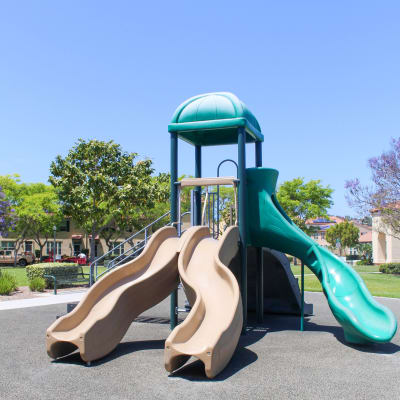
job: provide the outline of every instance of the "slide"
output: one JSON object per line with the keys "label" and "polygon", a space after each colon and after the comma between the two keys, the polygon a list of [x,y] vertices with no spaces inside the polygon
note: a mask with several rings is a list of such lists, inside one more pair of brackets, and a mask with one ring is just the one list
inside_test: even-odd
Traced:
{"label": "slide", "polygon": [[165,344],[165,369],[170,372],[174,371],[186,363],[191,356],[198,358],[204,363],[206,376],[213,379],[228,364],[236,348],[241,333],[243,321],[242,304],[239,287],[235,277],[227,266],[238,251],[239,232],[236,226],[228,228],[219,240],[211,238],[209,228],[204,226],[198,226],[190,229],[187,233],[187,238],[181,250],[178,261],[179,274],[189,302],[192,308],[185,320],[172,331]]}
{"label": "slide", "polygon": [[357,344],[365,344],[373,342],[387,342],[391,340],[397,330],[397,322],[392,312],[377,302],[371,295],[359,275],[349,266],[327,250],[319,246],[296,226],[285,213],[277,201],[275,192],[278,175],[278,170],[264,168],[250,168],[246,170],[247,184],[247,229],[249,245],[259,247],[263,246],[296,256],[304,262],[319,279],[331,310],[337,320],[343,326],[346,342]]}
{"label": "slide", "polygon": [[52,358],[62,357],[78,349],[82,359],[87,363],[105,356],[111,352],[119,343],[134,319],[145,310],[157,304],[169,295],[177,286],[179,282],[178,269],[178,253],[185,239],[185,233],[179,240],[175,227],[164,227],[155,232],[140,256],[108,273],[93,285],[78,305],[73,311],[57,320],[48,329],[46,335],[47,354]]}

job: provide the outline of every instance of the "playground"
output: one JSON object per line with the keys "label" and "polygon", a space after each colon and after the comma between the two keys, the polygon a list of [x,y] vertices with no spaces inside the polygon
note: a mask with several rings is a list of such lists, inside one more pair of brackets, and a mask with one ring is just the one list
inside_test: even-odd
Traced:
{"label": "playground", "polygon": [[[79,303],[66,314],[64,304],[1,311],[2,322],[8,339],[0,340],[5,360],[10,364],[3,386],[18,398],[53,398],[55,394],[69,396],[72,387],[81,398],[129,398],[140,392],[140,398],[227,398],[385,398],[398,398],[400,391],[396,377],[398,372],[400,343],[397,329],[400,307],[399,299],[374,298],[357,272],[342,260],[314,241],[294,224],[279,204],[276,194],[279,171],[262,166],[262,145],[264,138],[257,120],[244,103],[231,93],[219,92],[191,97],[177,108],[168,127],[170,143],[170,223],[153,231],[149,228],[162,217],[143,228],[145,239],[124,251],[103,269],[97,268],[105,255],[94,260],[89,267],[90,289],[79,297]],[[237,160],[223,160],[219,163],[232,162],[236,168],[236,176],[220,176],[202,177],[202,147],[237,144]],[[178,180],[178,140],[184,140],[194,146],[194,177]],[[219,187],[229,185],[233,190],[233,204],[230,224],[221,233],[218,203]],[[305,265],[320,283],[324,293],[304,292]],[[190,224],[182,222],[181,191],[191,187]],[[301,260],[300,287],[292,271],[287,253]],[[255,166],[246,165],[246,144],[254,145]],[[15,375],[15,364],[21,367],[20,374]]]}
{"label": "playground", "polygon": [[[391,343],[374,345],[369,347],[355,347],[344,344],[343,331],[330,312],[323,294],[306,292],[306,301],[314,304],[314,316],[306,319],[305,332],[299,332],[299,316],[266,316],[262,324],[254,323],[254,316],[250,315],[247,334],[240,338],[237,350],[228,366],[212,381],[204,376],[204,368],[199,361],[191,359],[181,371],[174,374],[165,373],[163,364],[164,342],[169,333],[169,303],[167,299],[155,307],[148,310],[132,324],[118,347],[109,355],[88,367],[82,362],[77,352],[59,361],[50,361],[43,347],[43,327],[49,326],[56,316],[66,312],[66,304],[0,311],[1,324],[7,328],[0,330],[0,351],[2,355],[2,371],[0,379],[2,398],[51,399],[58,397],[89,399],[122,399],[133,398],[150,399],[181,398],[201,399],[252,398],[288,399],[301,398],[313,399],[364,398],[394,399],[400,396],[398,377],[400,362],[400,335],[396,334]],[[379,298],[381,303],[394,311],[396,319],[400,319],[400,300]],[[178,295],[183,299],[182,289]]]}
{"label": "playground", "polygon": [[[229,364],[236,351],[241,337],[249,332],[248,314],[255,311],[257,324],[263,324],[265,314],[300,315],[300,330],[304,331],[305,315],[313,315],[313,305],[304,301],[304,264],[320,281],[331,312],[343,329],[344,342],[352,345],[369,346],[390,342],[397,331],[397,320],[391,309],[374,299],[358,274],[342,260],[315,242],[292,222],[280,205],[275,194],[279,172],[275,169],[262,167],[262,145],[264,138],[257,120],[244,103],[231,93],[219,92],[194,96],[178,106],[168,127],[170,138],[170,223],[149,235],[145,226],[145,241],[124,252],[99,275],[97,266],[102,256],[90,264],[90,289],[74,309],[51,324],[46,332],[47,354],[56,361],[78,350],[81,360],[88,365],[113,353],[136,318],[170,296],[170,333],[166,339],[164,350],[164,367],[170,373],[179,371],[193,356],[203,364],[205,376],[211,379],[218,377]],[[238,151],[237,161],[224,160],[219,164],[216,177],[202,177],[202,146],[221,146],[236,143]],[[223,184],[233,187],[234,207],[230,226],[220,233],[219,209],[214,202],[214,192],[209,192],[209,187],[217,187],[216,197],[218,203],[219,189]],[[194,146],[195,177],[178,180],[178,140],[183,140]],[[181,191],[191,187],[190,226],[185,229],[182,222]],[[286,253],[301,259],[301,292],[292,272]],[[223,162],[232,162],[236,167],[237,175],[220,177],[219,168]],[[255,167],[246,166],[246,143],[254,144],[255,156]],[[184,307],[178,305],[179,298],[177,288],[180,281],[187,300]],[[182,313],[187,314],[184,320],[178,321]]]}

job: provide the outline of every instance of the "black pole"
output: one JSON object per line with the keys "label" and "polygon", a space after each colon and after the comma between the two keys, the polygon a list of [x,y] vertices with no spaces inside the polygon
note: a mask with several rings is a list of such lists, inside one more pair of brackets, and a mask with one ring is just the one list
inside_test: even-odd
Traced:
{"label": "black pole", "polygon": [[[176,132],[170,132],[170,174],[171,178],[170,187],[170,197],[171,223],[176,224],[178,220],[177,209],[177,187],[175,183],[178,179],[178,138]],[[172,331],[177,325],[177,315],[176,311],[178,300],[178,294],[176,289],[171,293],[170,300],[170,327]]]}
{"label": "black pole", "polygon": [[[256,299],[257,303],[256,304],[256,310],[257,318],[258,322],[262,323],[264,314],[264,291],[263,256],[263,249],[260,247],[256,249],[256,256],[257,264],[256,266],[257,270]],[[262,142],[255,142],[255,167],[262,167]]]}
{"label": "black pole", "polygon": [[239,189],[238,197],[239,201],[238,220],[239,225],[240,241],[241,263],[241,292],[243,308],[243,327],[242,332],[245,333],[247,324],[247,259],[246,222],[246,177],[246,133],[244,128],[238,128],[238,167]]}
{"label": "black pole", "polygon": [[[194,221],[194,225],[201,225],[202,221],[201,220],[201,187],[199,186],[194,189],[194,204],[195,208]],[[202,175],[202,154],[201,150],[202,150],[200,145],[195,145],[195,177],[199,179]]]}

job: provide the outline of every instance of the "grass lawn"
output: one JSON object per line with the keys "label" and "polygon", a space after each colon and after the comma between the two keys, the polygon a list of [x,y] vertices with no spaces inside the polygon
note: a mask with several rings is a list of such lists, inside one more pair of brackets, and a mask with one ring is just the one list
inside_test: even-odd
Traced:
{"label": "grass lawn", "polygon": [[[377,272],[380,268],[376,266],[355,266],[354,268],[359,274],[364,281],[371,294],[375,296],[389,297],[396,298],[400,298],[400,275],[386,274],[373,274],[368,272]],[[321,292],[322,288],[320,283],[316,276],[305,266],[305,274],[313,274],[311,275],[306,275],[304,279],[305,281],[305,290],[310,291]],[[300,266],[292,266],[292,270],[295,275],[300,275]],[[299,286],[301,284],[299,278]]]}
{"label": "grass lawn", "polygon": [[0,270],[2,271],[6,271],[13,275],[14,275],[15,278],[17,283],[17,286],[28,286],[29,284],[26,274],[25,268],[19,267],[1,267]]}
{"label": "grass lawn", "polygon": [[[1,267],[0,270],[2,271],[6,271],[12,274],[16,278],[17,286],[28,286],[29,282],[27,277],[25,268],[21,267]],[[88,265],[83,267],[83,272],[85,273],[89,273],[89,269]],[[98,267],[98,273],[104,272],[103,271],[107,268],[103,267]]]}
{"label": "grass lawn", "polygon": [[[355,266],[355,270],[359,273],[372,295],[377,296],[400,298],[400,275],[382,274],[372,274],[367,272],[374,272],[378,271],[378,266]],[[8,271],[15,276],[18,286],[28,286],[29,284],[26,274],[25,268],[17,267],[1,267],[0,269]],[[305,267],[305,274],[312,274],[312,275],[305,275],[305,291],[312,291],[321,292],[322,288],[320,283],[318,280],[307,267]],[[292,265],[292,270],[295,275],[300,275],[300,266],[296,266]],[[87,266],[83,268],[84,273],[89,273],[89,267]],[[104,271],[106,267],[98,267],[98,273]]]}

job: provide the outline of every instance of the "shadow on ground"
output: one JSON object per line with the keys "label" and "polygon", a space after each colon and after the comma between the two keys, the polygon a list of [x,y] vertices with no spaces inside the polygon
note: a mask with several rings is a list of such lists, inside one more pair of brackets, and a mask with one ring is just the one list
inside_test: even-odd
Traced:
{"label": "shadow on ground", "polygon": [[249,327],[246,332],[246,335],[242,335],[239,340],[238,346],[231,360],[224,370],[214,378],[212,380],[206,377],[203,363],[201,361],[197,360],[185,365],[176,371],[169,375],[172,378],[178,377],[192,381],[223,381],[255,362],[258,358],[257,354],[249,349],[247,347],[263,338],[268,331],[265,327],[259,326],[261,327]]}
{"label": "shadow on ground", "polygon": [[[111,361],[125,355],[144,350],[159,350],[164,349],[165,340],[147,340],[145,341],[139,341],[123,342],[118,345],[112,352],[103,358],[99,360],[94,361],[90,364],[93,366],[98,366]],[[79,365],[86,366],[85,362],[81,358],[79,352],[75,352],[73,353],[53,361],[55,363],[62,363]]]}
{"label": "shadow on ground", "polygon": [[[238,345],[237,349],[228,365],[213,381],[222,381],[230,377],[254,362],[258,359],[258,355],[246,347],[260,340],[267,334],[271,332],[289,331],[299,331],[300,321],[298,316],[266,315],[263,323],[257,323],[254,316],[250,314],[246,334],[241,336]],[[305,321],[305,331],[318,332],[327,332],[333,334],[339,342],[360,352],[388,355],[394,354],[400,351],[400,346],[393,343],[388,343],[365,345],[357,345],[349,344],[345,341],[344,336],[343,329],[338,326],[321,325],[312,322],[306,316]],[[92,363],[93,366],[104,364],[122,356],[135,352],[145,350],[162,350],[164,347],[165,340],[150,340],[146,341],[133,341],[120,343],[115,350],[105,357]],[[177,377],[193,381],[210,381],[205,375],[203,362],[196,360],[180,368],[169,376],[173,378]],[[85,365],[77,351],[53,362],[81,365]],[[140,317],[135,322],[146,323],[165,324],[169,323],[169,319],[146,317]]]}
{"label": "shadow on ground", "polygon": [[[361,352],[379,354],[385,354],[387,355],[394,354],[400,351],[400,346],[393,343],[377,343],[366,345],[358,345],[350,344],[345,341],[343,328],[339,326],[323,325],[311,322],[306,316],[305,321],[304,330],[314,332],[327,332],[333,334],[338,341],[347,346]],[[277,332],[291,330],[299,331],[300,324],[300,320],[299,316],[277,315],[265,315],[265,322],[261,324],[254,322],[254,317],[249,319],[249,325],[255,328],[266,329],[267,332]]]}

